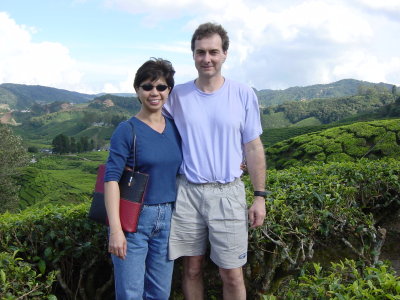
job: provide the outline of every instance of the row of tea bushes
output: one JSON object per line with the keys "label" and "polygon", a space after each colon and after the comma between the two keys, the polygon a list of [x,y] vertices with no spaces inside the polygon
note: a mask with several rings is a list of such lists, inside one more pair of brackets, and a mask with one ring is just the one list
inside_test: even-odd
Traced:
{"label": "row of tea bushes", "polygon": [[[295,280],[301,269],[309,262],[319,262],[324,266],[341,259],[351,258],[359,262],[363,267],[377,265],[386,234],[385,229],[377,226],[376,222],[380,217],[391,218],[400,209],[400,162],[393,159],[371,161],[364,160],[357,162],[335,163],[294,168],[280,171],[273,170],[269,172],[267,186],[270,192],[267,204],[267,216],[263,226],[250,232],[248,263],[244,269],[249,300],[266,295],[271,295],[284,289],[287,285],[282,283],[292,276]],[[113,294],[113,281],[111,263],[107,251],[106,229],[87,220],[89,201],[78,205],[60,206],[51,205],[40,208],[28,208],[19,214],[4,214],[0,216],[0,252],[17,253],[17,257],[30,264],[38,274],[42,274],[43,278],[55,271],[56,281],[53,285],[52,293],[64,299],[111,299]],[[207,263],[205,270],[205,283],[209,299],[219,299],[221,290],[218,272],[212,263]],[[172,299],[181,299],[181,261],[177,260],[175,266]],[[244,177],[249,202],[252,194],[248,177]]]}
{"label": "row of tea bushes", "polygon": [[400,119],[394,119],[392,120],[383,120],[368,122],[360,122],[349,125],[332,128],[312,133],[297,136],[278,143],[266,149],[266,153],[269,165],[269,167],[280,169],[293,166],[301,166],[313,162],[325,162],[323,163],[354,161],[364,157],[372,159],[377,159],[385,157],[400,158]]}

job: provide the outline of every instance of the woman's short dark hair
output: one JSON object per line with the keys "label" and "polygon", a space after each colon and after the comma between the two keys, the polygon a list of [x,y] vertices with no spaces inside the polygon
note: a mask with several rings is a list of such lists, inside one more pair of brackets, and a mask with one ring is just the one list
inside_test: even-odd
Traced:
{"label": "woman's short dark hair", "polygon": [[214,34],[218,34],[221,38],[222,42],[222,48],[225,53],[228,50],[229,46],[229,38],[227,33],[225,29],[220,25],[215,23],[207,22],[208,23],[201,24],[195,31],[192,37],[191,44],[191,49],[193,53],[195,49],[195,42],[196,40],[200,40],[205,37],[209,37]]}
{"label": "woman's short dark hair", "polygon": [[142,82],[149,80],[154,81],[162,77],[166,79],[166,84],[172,89],[174,86],[174,77],[175,71],[170,61],[159,58],[152,58],[147,61],[137,70],[133,84],[134,88],[138,89]]}

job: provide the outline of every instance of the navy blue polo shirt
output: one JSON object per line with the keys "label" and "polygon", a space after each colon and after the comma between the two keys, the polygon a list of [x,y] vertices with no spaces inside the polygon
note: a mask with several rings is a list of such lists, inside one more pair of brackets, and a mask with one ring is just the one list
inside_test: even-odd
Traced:
{"label": "navy blue polo shirt", "polygon": [[166,118],[166,126],[162,134],[156,131],[146,124],[135,117],[132,118],[119,124],[111,137],[110,146],[110,151],[106,166],[105,181],[119,181],[125,166],[132,166],[133,162],[132,154],[133,138],[132,124],[134,128],[136,136],[136,169],[140,172],[149,174],[149,180],[144,201],[145,204],[158,204],[170,202],[174,202],[176,198],[176,179],[182,160],[181,142],[179,134],[174,122],[172,119]]}

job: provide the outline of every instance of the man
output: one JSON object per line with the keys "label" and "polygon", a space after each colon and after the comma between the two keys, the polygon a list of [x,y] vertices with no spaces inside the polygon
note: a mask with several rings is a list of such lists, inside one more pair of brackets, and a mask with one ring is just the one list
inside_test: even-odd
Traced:
{"label": "man", "polygon": [[[182,138],[182,146],[184,162],[181,167],[176,205],[172,219],[169,249],[170,260],[183,256],[183,291],[186,299],[203,299],[202,265],[208,242],[210,242],[210,257],[214,263],[218,265],[223,284],[224,299],[246,299],[246,294],[242,266],[247,262],[248,221],[253,228],[262,225],[265,217],[265,179],[266,167],[263,146],[259,137],[262,131],[257,97],[251,88],[223,77],[220,72],[228,54],[229,38],[221,25],[206,23],[199,26],[193,35],[191,45],[195,66],[198,72],[198,79],[175,87],[164,107],[165,113],[173,117]],[[247,210],[244,187],[240,177],[242,172],[240,167],[244,157],[255,192],[253,205]]]}

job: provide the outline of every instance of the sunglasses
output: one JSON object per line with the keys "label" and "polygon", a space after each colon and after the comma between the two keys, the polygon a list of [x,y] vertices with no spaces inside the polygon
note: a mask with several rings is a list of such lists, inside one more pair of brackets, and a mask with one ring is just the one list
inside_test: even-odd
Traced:
{"label": "sunglasses", "polygon": [[153,90],[154,87],[155,87],[157,91],[161,92],[165,91],[168,87],[167,85],[160,84],[156,86],[151,85],[153,84],[144,84],[140,86],[144,91],[149,91]]}

